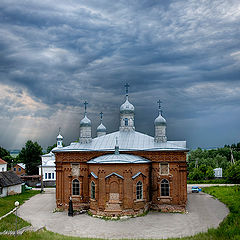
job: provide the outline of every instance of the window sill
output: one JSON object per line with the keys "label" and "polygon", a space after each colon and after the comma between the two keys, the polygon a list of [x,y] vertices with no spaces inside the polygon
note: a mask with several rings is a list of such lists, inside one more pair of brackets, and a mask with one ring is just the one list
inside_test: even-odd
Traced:
{"label": "window sill", "polygon": [[156,199],[158,200],[163,200],[161,199],[165,200],[164,199],[168,200],[166,199],[172,200],[172,197],[168,196],[161,196]]}
{"label": "window sill", "polygon": [[133,201],[136,203],[139,202],[143,202],[147,200],[145,199],[138,199]]}

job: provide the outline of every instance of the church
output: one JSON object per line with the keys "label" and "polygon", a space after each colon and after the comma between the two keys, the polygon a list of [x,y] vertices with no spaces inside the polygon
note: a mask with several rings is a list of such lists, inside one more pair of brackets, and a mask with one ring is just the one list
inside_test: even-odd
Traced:
{"label": "church", "polygon": [[85,209],[90,211],[93,215],[108,216],[137,215],[141,214],[150,209],[166,212],[184,212],[187,201],[187,172],[186,155],[188,151],[186,147],[186,141],[168,141],[166,134],[167,121],[163,118],[160,102],[159,102],[159,113],[152,125],[156,128],[154,137],[136,131],[134,114],[135,110],[134,106],[130,103],[128,91],[129,84],[125,84],[126,92],[125,101],[120,107],[120,122],[119,131],[107,134],[107,130],[103,123],[101,113],[101,122],[97,129],[97,137],[92,138],[92,130],[91,121],[87,116],[87,102],[85,101],[85,108],[84,117],[80,122],[80,136],[78,142],[74,142],[64,148],[62,145],[62,137],[58,138],[57,147],[52,151],[55,155],[56,171],[56,204],[59,209],[68,209],[69,200],[71,197],[74,210],[80,210]]}

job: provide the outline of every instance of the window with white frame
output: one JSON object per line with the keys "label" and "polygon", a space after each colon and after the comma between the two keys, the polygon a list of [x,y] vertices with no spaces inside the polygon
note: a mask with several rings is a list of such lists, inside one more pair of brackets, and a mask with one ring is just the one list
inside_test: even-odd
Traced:
{"label": "window with white frame", "polygon": [[161,196],[169,196],[169,181],[167,179],[163,179],[161,182]]}
{"label": "window with white frame", "polygon": [[141,181],[138,181],[136,187],[136,199],[138,200],[143,199],[143,185]]}
{"label": "window with white frame", "polygon": [[47,173],[45,173],[45,179],[47,179]]}
{"label": "window with white frame", "polygon": [[76,179],[75,178],[72,182],[72,195],[80,195],[80,184],[78,180]]}
{"label": "window with white frame", "polygon": [[51,179],[51,173],[48,173],[48,179]]}
{"label": "window with white frame", "polygon": [[54,179],[54,173],[52,173],[52,179]]}
{"label": "window with white frame", "polygon": [[168,175],[169,173],[169,164],[167,163],[160,163],[160,174],[163,175]]}
{"label": "window with white frame", "polygon": [[95,189],[96,191],[95,187],[95,184],[92,180],[91,185],[91,199],[95,199]]}

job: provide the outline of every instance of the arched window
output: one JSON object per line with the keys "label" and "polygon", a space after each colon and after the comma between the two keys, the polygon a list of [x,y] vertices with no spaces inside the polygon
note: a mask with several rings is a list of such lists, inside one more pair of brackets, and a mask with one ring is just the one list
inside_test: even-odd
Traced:
{"label": "arched window", "polygon": [[164,178],[161,182],[161,196],[169,196],[169,181],[165,179]]}
{"label": "arched window", "polygon": [[92,180],[91,185],[91,199],[95,199],[95,184]]}
{"label": "arched window", "polygon": [[72,182],[72,195],[80,195],[80,185],[78,180],[76,179],[75,178]]}
{"label": "arched window", "polygon": [[136,198],[137,200],[142,199],[143,199],[143,185],[141,181],[138,181],[136,187]]}
{"label": "arched window", "polygon": [[125,123],[125,126],[128,126],[128,118],[126,118],[124,119]]}

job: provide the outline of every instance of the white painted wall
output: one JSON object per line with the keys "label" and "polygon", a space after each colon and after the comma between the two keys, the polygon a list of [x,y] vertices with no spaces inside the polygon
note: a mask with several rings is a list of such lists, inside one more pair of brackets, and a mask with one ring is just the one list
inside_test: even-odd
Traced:
{"label": "white painted wall", "polygon": [[[42,167],[43,171],[43,181],[51,181],[49,180],[55,181],[56,179],[56,174],[55,167],[51,166],[44,166]],[[41,167],[39,167],[39,175],[41,175]]]}
{"label": "white painted wall", "polygon": [[3,172],[7,171],[7,164],[0,164],[0,172]]}
{"label": "white painted wall", "polygon": [[19,184],[17,185],[6,187],[5,186],[2,190],[2,194],[0,194],[0,197],[5,197],[5,196],[18,194],[22,192],[22,188],[21,185],[23,184]]}
{"label": "white painted wall", "polygon": [[214,170],[214,174],[216,178],[222,178],[222,168],[214,168],[216,169],[212,169]]}

